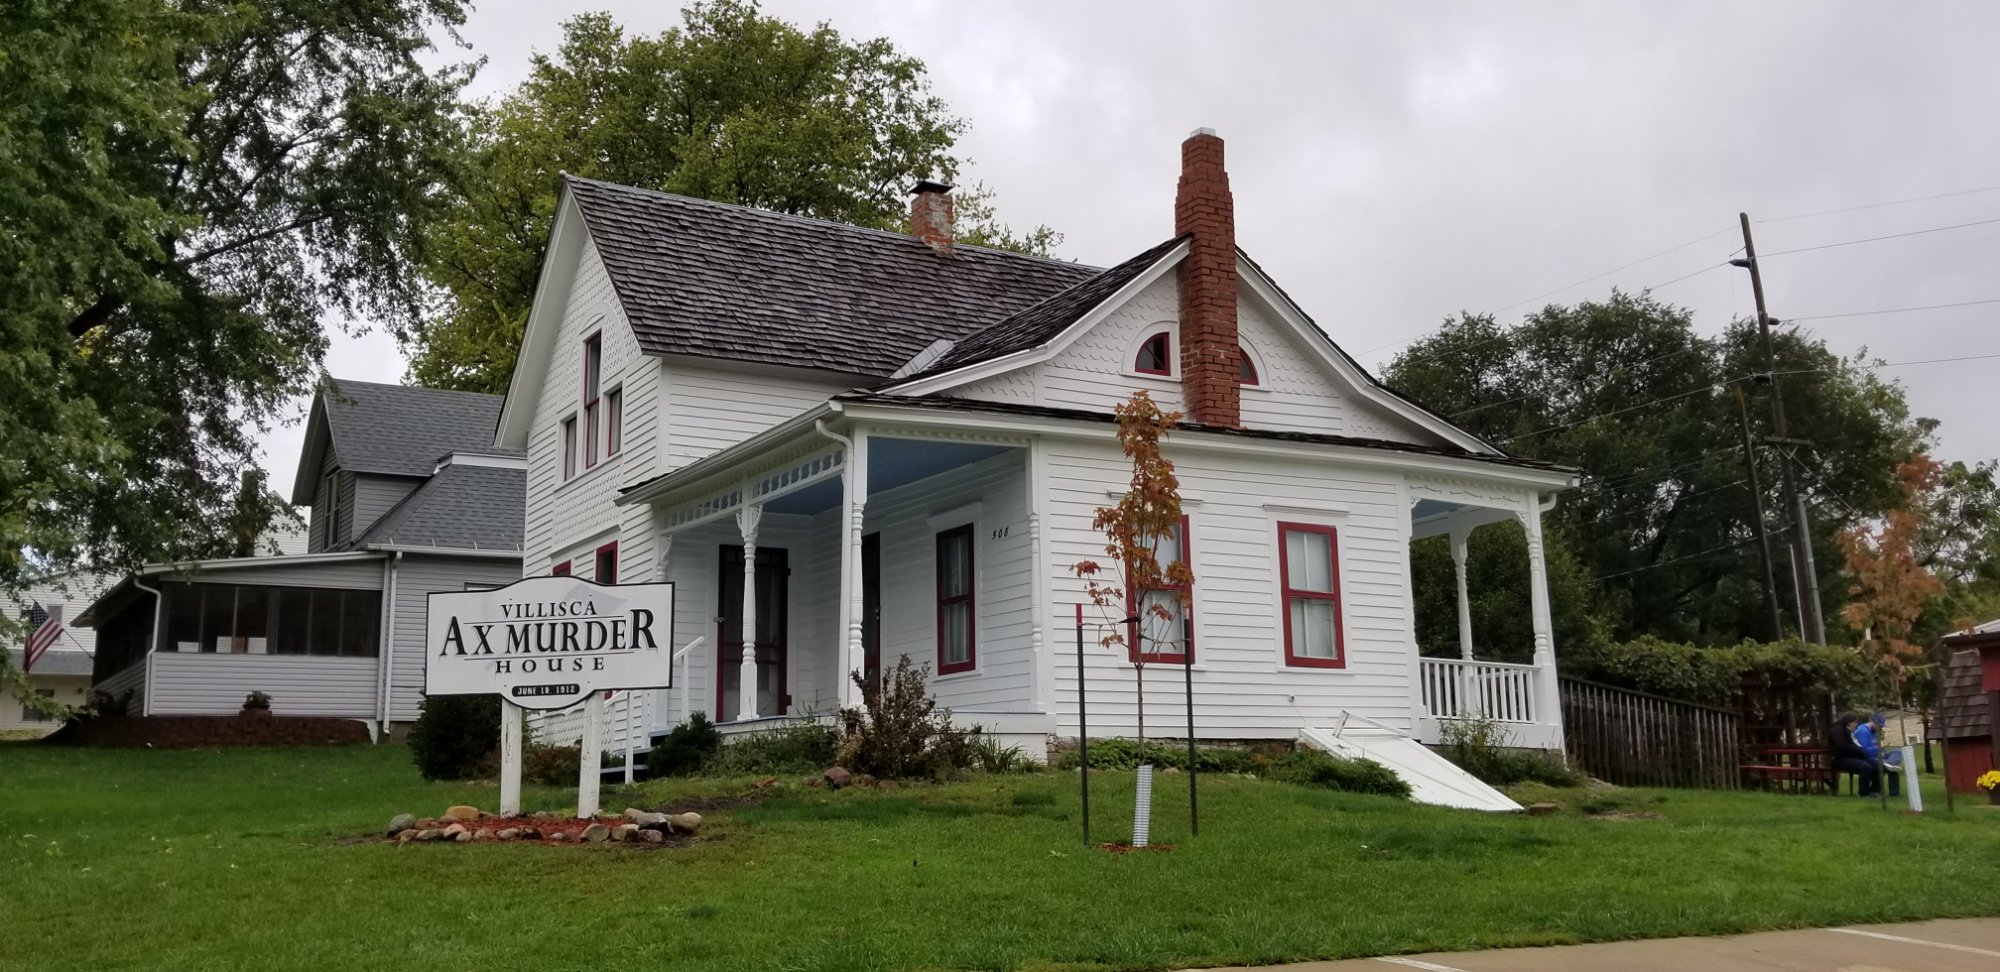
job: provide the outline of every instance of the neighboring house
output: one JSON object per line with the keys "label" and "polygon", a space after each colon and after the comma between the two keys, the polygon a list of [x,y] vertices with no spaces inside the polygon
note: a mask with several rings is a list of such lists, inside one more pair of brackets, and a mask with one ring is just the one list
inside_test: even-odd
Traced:
{"label": "neighboring house", "polygon": [[[73,649],[51,648],[41,656],[27,676],[30,688],[44,698],[69,706],[80,706],[86,702],[91,681],[92,659],[86,652]],[[54,730],[60,724],[29,707],[10,691],[0,691],[0,732],[31,731],[46,733]],[[24,662],[24,649],[10,648],[9,660],[14,670],[20,670]]]}
{"label": "neighboring house", "polygon": [[511,583],[520,577],[524,462],[519,452],[494,448],[493,431],[502,404],[499,396],[327,379],[313,405],[292,500],[312,509],[305,553],[149,566],[122,580],[78,618],[98,631],[95,688],[116,696],[130,691],[134,714],[231,714],[252,690],[268,693],[277,714],[351,717],[386,726],[414,721],[422,694],[427,594]]}
{"label": "neighboring house", "polygon": [[[74,621],[112,580],[84,570],[45,577],[31,583],[14,595],[5,597],[8,614],[17,621],[25,620],[32,605],[39,604],[51,612],[59,612],[64,627],[60,635],[28,674],[30,686],[39,693],[67,705],[80,705],[87,701],[94,647],[94,632],[89,628],[75,625]],[[56,723],[37,717],[9,692],[0,689],[0,731],[32,730],[46,732],[56,728]],[[13,646],[9,656],[14,670],[23,666],[24,650]]]}
{"label": "neighboring house", "polygon": [[1947,786],[1955,792],[1976,793],[1975,781],[1983,774],[2000,767],[2000,692],[1986,691],[1981,651],[2000,651],[2000,619],[1943,638],[1941,644],[1949,661],[1940,687],[1936,719],[1930,725],[1929,738],[1942,743],[1945,760]]}
{"label": "neighboring house", "polygon": [[[1176,543],[1196,576],[1179,643],[1156,655],[1144,698],[1152,735],[1183,735],[1182,650],[1192,650],[1195,733],[1207,739],[1271,739],[1372,721],[1432,742],[1440,719],[1479,712],[1501,721],[1516,745],[1560,749],[1562,738],[1540,518],[1573,473],[1503,451],[1382,386],[1334,343],[1236,244],[1221,140],[1204,130],[1186,141],[1172,236],[1106,270],[954,243],[949,186],[918,186],[907,236],[572,178],[565,181],[497,441],[528,456],[525,570],[677,584],[676,645],[707,639],[651,707],[654,729],[703,709],[734,732],[855,702],[851,672],[878,672],[906,655],[930,668],[933,694],[958,717],[1021,744],[1077,735],[1084,687],[1092,735],[1132,735],[1138,727],[1132,654],[1097,647],[1105,614],[1089,607],[1081,683],[1076,658],[1077,561],[1106,558],[1092,515],[1124,490],[1131,472],[1116,439],[1111,409],[1139,389],[1187,417],[1165,447],[1178,469],[1186,521]],[[1533,665],[1477,661],[1462,587],[1465,537],[1473,528],[1506,520],[1527,531]],[[1462,659],[1421,658],[1414,635],[1410,543],[1448,534],[1460,564]]]}

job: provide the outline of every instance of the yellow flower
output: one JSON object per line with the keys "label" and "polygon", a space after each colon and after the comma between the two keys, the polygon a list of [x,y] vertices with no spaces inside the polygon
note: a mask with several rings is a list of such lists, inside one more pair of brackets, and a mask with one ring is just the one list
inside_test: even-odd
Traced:
{"label": "yellow flower", "polygon": [[1982,790],[1993,791],[2000,788],[2000,770],[1992,770],[1985,773],[1976,779],[1975,785]]}

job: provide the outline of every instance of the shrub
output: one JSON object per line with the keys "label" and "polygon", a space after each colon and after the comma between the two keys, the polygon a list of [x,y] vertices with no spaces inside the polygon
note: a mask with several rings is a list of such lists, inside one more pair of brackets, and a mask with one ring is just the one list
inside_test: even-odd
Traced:
{"label": "shrub", "polygon": [[1034,772],[1040,768],[1040,764],[1029,758],[1020,747],[1001,744],[998,740],[981,735],[968,740],[966,746],[970,759],[970,767],[989,773],[1021,773]]}
{"label": "shrub", "polygon": [[1708,705],[1734,709],[1743,687],[1804,692],[1827,699],[1833,708],[1865,708],[1877,701],[1879,680],[1860,653],[1848,647],[1815,645],[1795,640],[1772,643],[1745,642],[1734,646],[1707,648],[1643,638],[1630,642],[1591,647],[1565,654],[1560,664],[1564,675]]}
{"label": "shrub", "polygon": [[[1254,773],[1258,771],[1259,755],[1251,750],[1228,747],[1201,747],[1197,749],[1197,767],[1201,772],[1220,773]],[[1089,741],[1090,766],[1095,769],[1130,770],[1138,766],[1138,748],[1134,740],[1119,738]],[[1187,753],[1185,745],[1153,742],[1146,747],[1146,760],[1157,768],[1187,769]],[[1080,759],[1078,749],[1068,749],[1057,758],[1055,765],[1063,769],[1076,769]]]}
{"label": "shrub", "polygon": [[581,751],[579,746],[553,746],[529,745],[523,755],[523,780],[537,784],[551,786],[575,786],[579,779],[581,767]]}
{"label": "shrub", "polygon": [[1529,782],[1535,782],[1557,787],[1582,786],[1583,775],[1563,765],[1554,755],[1508,749],[1506,731],[1491,719],[1453,719],[1442,721],[1439,753],[1472,775],[1493,786],[1506,786]]}
{"label": "shrub", "polygon": [[1344,758],[1317,750],[1298,749],[1270,761],[1264,771],[1265,778],[1296,785],[1358,793],[1375,794],[1408,798],[1411,792],[1409,785],[1387,768],[1371,760]]}
{"label": "shrub", "polygon": [[696,712],[674,727],[654,748],[648,756],[646,764],[649,777],[687,776],[700,772],[714,760],[722,744],[721,733],[703,712]]}
{"label": "shrub", "polygon": [[928,689],[928,667],[913,665],[908,656],[902,656],[893,671],[884,673],[878,685],[871,685],[857,672],[850,675],[862,693],[862,708],[843,708],[839,713],[839,744],[835,762],[853,772],[870,774],[882,778],[910,778],[941,775],[973,765],[976,758],[971,742],[979,737],[978,729],[960,730],[952,724],[948,710],[938,708]]}
{"label": "shrub", "polygon": [[272,699],[270,695],[261,691],[253,691],[247,694],[242,707],[243,711],[256,710],[270,710]]}
{"label": "shrub", "polygon": [[499,746],[501,700],[497,694],[426,696],[421,704],[420,714],[409,735],[409,745],[420,774],[427,780],[466,779],[479,775],[482,764],[489,766]]}
{"label": "shrub", "polygon": [[816,774],[834,763],[837,738],[832,728],[815,722],[806,722],[745,735],[721,748],[709,765],[710,771],[722,775],[753,774],[757,775]]}

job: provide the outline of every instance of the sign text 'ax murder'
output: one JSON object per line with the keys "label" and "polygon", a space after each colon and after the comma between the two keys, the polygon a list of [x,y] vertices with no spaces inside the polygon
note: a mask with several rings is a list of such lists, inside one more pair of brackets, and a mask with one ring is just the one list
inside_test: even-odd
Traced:
{"label": "sign text 'ax murder'", "polygon": [[672,583],[603,586],[565,575],[528,578],[500,589],[429,594],[424,691],[432,695],[497,693],[518,705],[539,709],[561,709],[576,703],[593,691],[671,687],[671,624],[674,592]]}

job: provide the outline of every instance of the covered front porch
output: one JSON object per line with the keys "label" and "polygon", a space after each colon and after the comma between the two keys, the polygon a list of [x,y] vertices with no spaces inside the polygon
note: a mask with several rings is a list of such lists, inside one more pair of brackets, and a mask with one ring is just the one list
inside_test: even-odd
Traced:
{"label": "covered front porch", "polygon": [[676,671],[676,687],[659,698],[656,727],[671,726],[694,712],[707,712],[727,732],[751,731],[794,719],[822,717],[860,700],[850,672],[874,680],[904,657],[929,670],[933,695],[959,718],[1003,735],[1040,736],[1053,726],[1036,691],[1040,585],[1032,583],[1039,541],[1028,440],[953,430],[849,424],[839,433],[822,421],[742,444],[631,491],[621,502],[650,503],[658,535],[662,577],[677,584],[677,640],[707,639]]}
{"label": "covered front porch", "polygon": [[[1419,651],[1415,660],[1419,701],[1418,736],[1423,742],[1437,743],[1450,720],[1490,720],[1505,736],[1504,745],[1521,748],[1561,750],[1563,730],[1541,521],[1544,508],[1536,494],[1487,491],[1461,485],[1412,483],[1412,542],[1444,537],[1450,553],[1457,626],[1456,656]],[[1524,533],[1528,596],[1524,605],[1529,619],[1529,645],[1476,644],[1472,594],[1468,574],[1470,542],[1475,531],[1516,529]],[[1526,654],[1528,662],[1500,660]]]}

